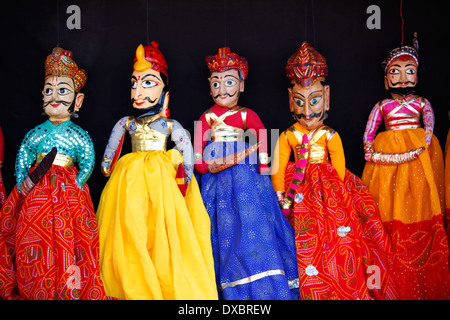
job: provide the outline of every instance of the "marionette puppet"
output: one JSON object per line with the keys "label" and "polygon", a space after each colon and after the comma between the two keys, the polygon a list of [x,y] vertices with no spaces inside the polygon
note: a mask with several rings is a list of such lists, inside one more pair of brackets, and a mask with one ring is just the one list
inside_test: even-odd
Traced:
{"label": "marionette puppet", "polygon": [[[77,66],[70,51],[55,47],[45,62],[45,79],[43,93],[43,108],[48,120],[29,131],[23,139],[16,158],[15,173],[17,183],[1,211],[1,238],[0,247],[3,252],[0,259],[2,270],[0,291],[3,299],[22,299],[43,300],[106,299],[98,268],[99,250],[97,223],[88,185],[86,184],[95,162],[95,154],[91,139],[87,132],[71,121],[81,107],[84,97],[80,91],[86,82],[86,72]],[[36,178],[33,174],[43,175]],[[46,167],[41,167],[46,160]],[[52,159],[48,159],[50,153]]]}
{"label": "marionette puppet", "polygon": [[[448,256],[449,252],[443,221],[444,207],[444,174],[443,155],[439,142],[433,133],[435,120],[433,110],[428,100],[416,94],[416,86],[418,82],[418,43],[416,33],[413,46],[401,46],[392,50],[382,64],[385,74],[385,87],[389,92],[391,97],[377,102],[369,116],[364,135],[364,144],[366,164],[361,179],[368,187],[379,209],[381,218],[393,242],[394,258],[393,274],[396,281],[401,299],[445,299],[450,297]],[[386,130],[377,134],[377,130],[383,121]]]}
{"label": "marionette puppet", "polygon": [[[240,300],[247,299],[298,299],[298,276],[296,266],[293,230],[279,209],[274,191],[268,175],[263,173],[268,172],[267,138],[265,128],[257,114],[252,110],[238,105],[239,96],[244,90],[244,82],[248,73],[248,65],[247,60],[225,47],[219,49],[217,54],[206,58],[210,74],[209,80],[210,92],[215,104],[202,114],[195,128],[194,143],[195,168],[201,175],[201,190],[203,199],[211,220],[211,238],[213,249],[216,277],[220,298]],[[252,145],[243,139],[250,132],[256,140]]]}
{"label": "marionette puppet", "polygon": [[[294,228],[299,277],[300,299],[324,300],[329,299],[395,299],[397,295],[389,273],[390,240],[382,225],[374,202],[367,189],[358,178],[345,168],[345,155],[339,134],[331,128],[323,124],[329,109],[330,86],[324,84],[328,71],[325,58],[308,43],[304,41],[297,51],[289,58],[286,68],[287,77],[290,83],[289,92],[290,110],[296,122],[280,135],[274,153],[274,165],[272,173],[272,181],[280,206]],[[369,278],[374,272],[376,268],[376,284]],[[292,151],[295,157],[295,162],[289,161]]]}
{"label": "marionette puppet", "polygon": [[[109,178],[102,193],[97,213],[100,237],[101,275],[107,294],[113,297],[130,300],[164,299],[168,300],[217,299],[210,234],[210,223],[193,171],[193,148],[188,135],[179,122],[169,118],[168,66],[157,42],[153,41],[149,45],[137,47],[131,78],[131,100],[134,115],[121,118],[114,127],[109,139],[101,166],[103,174]],[[131,136],[132,152],[119,158],[126,130]],[[175,142],[176,149],[165,150],[169,136]]]}

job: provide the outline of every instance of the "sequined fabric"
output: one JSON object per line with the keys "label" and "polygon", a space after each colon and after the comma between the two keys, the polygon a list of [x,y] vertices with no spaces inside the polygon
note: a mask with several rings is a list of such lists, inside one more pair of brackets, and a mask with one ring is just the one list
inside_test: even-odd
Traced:
{"label": "sequined fabric", "polygon": [[49,153],[53,147],[57,147],[58,153],[72,158],[78,163],[79,171],[76,178],[76,182],[79,187],[83,186],[91,175],[95,162],[95,153],[92,141],[88,133],[71,121],[67,121],[57,126],[48,120],[37,126],[28,132],[23,140],[18,152],[15,165],[17,186],[19,186],[28,174],[28,172],[36,158],[38,153]]}
{"label": "sequined fabric", "polygon": [[[281,212],[269,177],[258,173],[257,155],[252,153],[245,161],[217,173],[207,173],[201,176],[201,190],[203,199],[211,220],[211,236],[217,282],[221,299],[298,299],[298,275],[295,255],[294,238],[293,230]],[[243,142],[228,142],[210,143],[205,147],[204,154],[205,161],[211,158],[220,158],[244,149],[249,145]]]}

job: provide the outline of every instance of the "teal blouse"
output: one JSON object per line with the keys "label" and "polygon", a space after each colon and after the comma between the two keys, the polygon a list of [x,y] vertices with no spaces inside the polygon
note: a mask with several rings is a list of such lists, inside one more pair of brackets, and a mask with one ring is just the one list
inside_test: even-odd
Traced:
{"label": "teal blouse", "polygon": [[27,176],[30,168],[35,161],[38,153],[49,153],[53,147],[56,147],[58,154],[63,154],[72,158],[78,163],[79,170],[76,181],[77,186],[82,188],[90,176],[93,170],[95,162],[95,155],[93,143],[88,133],[70,120],[56,126],[48,120],[47,121],[35,127],[26,134],[21,144],[16,158],[15,169],[15,173],[17,185],[20,191],[20,185]]}

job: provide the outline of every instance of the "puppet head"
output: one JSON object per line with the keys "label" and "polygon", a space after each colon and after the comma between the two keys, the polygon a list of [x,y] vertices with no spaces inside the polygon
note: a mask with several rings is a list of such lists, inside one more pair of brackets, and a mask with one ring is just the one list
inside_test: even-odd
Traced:
{"label": "puppet head", "polygon": [[391,92],[391,95],[396,95],[405,96],[414,92],[418,81],[417,71],[419,63],[418,58],[419,57],[418,48],[417,33],[414,33],[413,46],[400,46],[393,49],[382,63],[385,74],[385,88]]}
{"label": "puppet head", "polygon": [[288,89],[289,93],[290,109],[293,115],[294,119],[306,128],[311,130],[322,124],[326,118],[329,107],[329,86],[321,84],[325,80],[328,73],[328,69],[325,58],[310,45],[304,41],[299,48],[288,60],[286,67],[286,75],[292,86]]}
{"label": "puppet head", "polygon": [[168,101],[168,69],[166,61],[162,53],[158,48],[158,42],[152,41],[149,45],[143,46],[141,45],[137,48],[134,60],[133,71],[131,78],[131,99],[135,114],[139,117],[158,114],[167,109]]}
{"label": "puppet head", "polygon": [[206,62],[210,72],[210,77],[208,78],[210,85],[210,93],[212,96],[215,103],[220,106],[230,108],[234,107],[237,103],[241,92],[244,92],[244,82],[248,74],[248,63],[246,59],[230,51],[230,47],[219,48],[217,55],[206,57]]}
{"label": "puppet head", "polygon": [[63,122],[68,120],[72,117],[77,117],[76,113],[80,108],[84,99],[84,94],[79,92],[86,83],[87,73],[82,69],[78,67],[72,57],[73,55],[71,51],[65,50],[59,47],[55,47],[52,52],[45,60],[45,77],[43,93],[43,102],[44,112],[49,116],[49,120],[56,122]]}

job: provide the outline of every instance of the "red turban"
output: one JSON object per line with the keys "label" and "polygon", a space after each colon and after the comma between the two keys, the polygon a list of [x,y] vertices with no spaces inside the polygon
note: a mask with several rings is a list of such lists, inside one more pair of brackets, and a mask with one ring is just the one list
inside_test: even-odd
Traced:
{"label": "red turban", "polygon": [[221,72],[232,69],[237,69],[240,73],[242,80],[245,80],[248,74],[248,64],[247,60],[243,57],[241,57],[235,53],[232,53],[228,47],[219,48],[217,55],[211,56],[206,56],[206,62],[210,72]]}
{"label": "red turban", "polygon": [[297,83],[304,87],[309,87],[317,80],[324,81],[328,73],[328,68],[326,63],[326,59],[309,44],[307,42],[303,42],[296,52],[288,59],[286,67],[286,74],[288,79]]}

